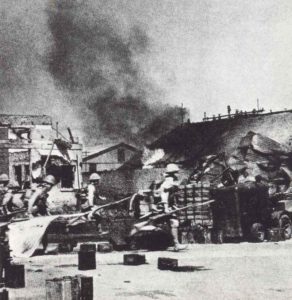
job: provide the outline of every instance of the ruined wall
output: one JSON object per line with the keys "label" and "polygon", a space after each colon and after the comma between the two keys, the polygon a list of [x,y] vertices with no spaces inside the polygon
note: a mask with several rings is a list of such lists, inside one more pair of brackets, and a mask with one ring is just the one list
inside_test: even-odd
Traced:
{"label": "ruined wall", "polygon": [[2,148],[0,152],[0,174],[4,173],[8,175],[9,173],[9,154],[8,149]]}
{"label": "ruined wall", "polygon": [[6,127],[0,127],[0,140],[7,140],[8,138],[8,128]]}
{"label": "ruined wall", "polygon": [[[30,153],[28,149],[27,150],[23,149],[11,149],[7,152],[9,152],[9,178],[19,183],[20,187],[24,181],[29,180],[30,176]],[[18,166],[20,169],[20,174],[17,174],[16,169]]]}
{"label": "ruined wall", "polygon": [[[108,196],[116,196],[123,195],[132,194],[136,192],[140,189],[148,189],[151,183],[155,180],[162,180],[165,169],[163,168],[154,168],[152,169],[128,170],[121,170],[106,172],[102,174],[101,173],[100,190],[101,194]],[[185,169],[180,171],[179,176],[180,180],[187,178],[191,171]]]}
{"label": "ruined wall", "polygon": [[228,154],[234,151],[238,145],[242,137],[246,135],[248,131],[253,131],[259,133],[268,137],[276,141],[287,145],[291,147],[292,127],[292,112],[287,112],[276,114],[271,114],[261,115],[256,117],[244,118],[240,118],[232,120],[229,129],[224,132],[221,136],[221,144],[218,140],[218,150],[225,150]]}
{"label": "ruined wall", "polygon": [[187,162],[188,166],[204,156],[224,152],[231,154],[238,146],[241,139],[250,131],[261,134],[291,147],[292,110],[278,113],[246,116],[242,115],[232,118],[196,123],[186,123],[176,128],[152,144],[150,149],[155,149],[162,148],[166,154],[162,160],[166,163],[175,162]]}
{"label": "ruined wall", "polygon": [[4,114],[0,114],[0,123],[2,124],[19,125],[37,125],[35,124],[42,125],[50,125],[52,124],[52,120],[50,116],[44,115],[14,115]]}

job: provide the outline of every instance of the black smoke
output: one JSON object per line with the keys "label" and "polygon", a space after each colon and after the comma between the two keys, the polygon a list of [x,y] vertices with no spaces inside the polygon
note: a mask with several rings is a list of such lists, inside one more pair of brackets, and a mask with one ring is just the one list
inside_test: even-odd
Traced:
{"label": "black smoke", "polygon": [[81,134],[84,142],[92,144],[100,143],[106,140],[122,140],[133,143],[144,144],[154,139],[180,123],[181,117],[180,108],[167,105],[163,99],[163,92],[151,79],[143,67],[145,60],[149,59],[152,43],[147,34],[147,30],[140,24],[121,21],[119,14],[115,12],[102,11],[102,5],[96,0],[66,0],[58,1],[28,0],[24,1],[12,0],[2,0],[0,16],[0,108],[2,113],[39,114],[48,114],[64,128],[70,126],[74,134]]}
{"label": "black smoke", "polygon": [[104,16],[84,5],[67,5],[60,1],[56,8],[48,11],[49,20],[48,24],[53,37],[54,42],[48,55],[48,68],[56,83],[71,93],[72,101],[82,109],[81,114],[87,118],[87,122],[84,122],[84,130],[90,143],[103,138],[112,139],[121,139],[136,143],[144,143],[152,140],[171,128],[179,124],[181,119],[180,108],[165,105],[159,100],[160,94],[158,89],[142,71],[141,66],[143,58],[147,56],[151,44],[145,31],[137,25],[131,25],[125,32],[115,24],[115,17]]}

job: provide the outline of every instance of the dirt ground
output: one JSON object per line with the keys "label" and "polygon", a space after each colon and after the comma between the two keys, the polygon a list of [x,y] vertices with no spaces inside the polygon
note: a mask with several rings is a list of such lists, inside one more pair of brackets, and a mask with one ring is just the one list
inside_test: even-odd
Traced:
{"label": "dirt ground", "polygon": [[[255,244],[249,243],[216,245],[212,244],[206,245],[199,244],[189,245],[188,249],[182,252],[176,253],[170,251],[150,252],[139,251],[146,255],[147,264],[138,266],[123,266],[123,254],[129,252],[115,252],[103,254],[96,253],[97,266],[96,270],[88,271],[79,271],[77,267],[77,253],[64,255],[51,255],[34,257],[24,260],[16,260],[26,265],[26,289],[9,289],[10,299],[46,299],[45,280],[50,278],[80,274],[94,277],[94,298],[99,300],[122,299],[132,300],[139,299],[216,299],[292,299],[292,240],[284,242]],[[178,258],[180,266],[193,266],[192,270],[187,272],[160,271],[157,267],[157,261],[158,257]]]}

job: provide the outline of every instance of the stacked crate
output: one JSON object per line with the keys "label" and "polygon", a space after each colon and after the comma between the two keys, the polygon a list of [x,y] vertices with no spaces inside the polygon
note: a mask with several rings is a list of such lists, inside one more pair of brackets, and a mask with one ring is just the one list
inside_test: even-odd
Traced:
{"label": "stacked crate", "polygon": [[197,204],[203,204],[196,207],[190,207],[185,210],[179,211],[179,219],[181,224],[192,224],[192,225],[196,224],[205,225],[209,227],[212,226],[212,216],[209,204],[205,205],[202,203],[209,201],[210,199],[209,193],[210,189],[210,182],[193,182],[193,183],[186,185],[180,187],[177,193],[177,203],[178,207],[186,206],[194,203]]}

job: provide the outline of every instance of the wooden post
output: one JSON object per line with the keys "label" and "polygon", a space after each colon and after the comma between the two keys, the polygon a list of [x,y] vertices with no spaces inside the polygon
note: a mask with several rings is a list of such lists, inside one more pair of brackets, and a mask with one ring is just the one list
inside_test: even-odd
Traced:
{"label": "wooden post", "polygon": [[46,166],[52,153],[54,147],[55,141],[53,141],[52,146],[49,153],[43,166],[43,174],[46,175]]}

